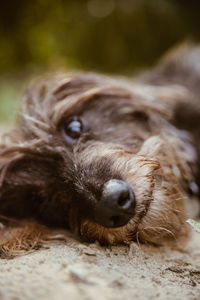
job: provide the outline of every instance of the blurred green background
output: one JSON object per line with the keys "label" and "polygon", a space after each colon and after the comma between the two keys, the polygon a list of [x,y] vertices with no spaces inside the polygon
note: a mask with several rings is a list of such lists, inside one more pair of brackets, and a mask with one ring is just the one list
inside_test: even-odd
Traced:
{"label": "blurred green background", "polygon": [[122,74],[131,76],[139,70],[151,67],[162,54],[172,46],[186,39],[200,40],[200,0],[194,0],[65,0],[58,0],[54,1],[40,0],[29,1],[23,0],[1,1],[0,16],[0,123],[10,122],[14,119],[24,89],[29,79],[39,73],[60,69],[69,70],[85,70],[101,72],[112,74]]}

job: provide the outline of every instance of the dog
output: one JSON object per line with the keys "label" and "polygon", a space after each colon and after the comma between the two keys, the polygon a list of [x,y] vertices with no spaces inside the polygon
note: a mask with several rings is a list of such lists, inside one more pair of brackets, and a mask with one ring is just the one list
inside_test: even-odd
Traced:
{"label": "dog", "polygon": [[0,149],[0,242],[1,256],[13,255],[23,250],[34,249],[46,241],[54,228],[67,228],[79,235],[83,241],[92,242],[99,241],[102,245],[125,244],[135,241],[157,245],[166,245],[186,241],[190,231],[186,222],[187,217],[198,215],[199,203],[199,120],[200,112],[198,99],[200,90],[200,47],[182,46],[166,56],[157,67],[135,79],[116,78],[90,73],[55,74],[41,79],[27,90],[14,129],[2,138]]}

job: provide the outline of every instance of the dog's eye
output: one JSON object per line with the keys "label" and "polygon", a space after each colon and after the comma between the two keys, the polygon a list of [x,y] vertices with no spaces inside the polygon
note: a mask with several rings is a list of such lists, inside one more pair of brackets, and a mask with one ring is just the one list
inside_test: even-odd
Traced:
{"label": "dog's eye", "polygon": [[74,139],[78,139],[80,136],[82,132],[82,122],[81,122],[78,120],[74,120],[72,121],[68,124],[65,127],[65,133],[69,136]]}
{"label": "dog's eye", "polygon": [[63,123],[62,128],[62,132],[67,143],[71,145],[73,145],[79,138],[84,131],[84,128],[82,120],[77,117],[74,117],[74,118],[67,121]]}
{"label": "dog's eye", "polygon": [[145,112],[141,111],[135,111],[132,115],[133,120],[139,121],[142,122],[147,122],[148,120],[148,116]]}

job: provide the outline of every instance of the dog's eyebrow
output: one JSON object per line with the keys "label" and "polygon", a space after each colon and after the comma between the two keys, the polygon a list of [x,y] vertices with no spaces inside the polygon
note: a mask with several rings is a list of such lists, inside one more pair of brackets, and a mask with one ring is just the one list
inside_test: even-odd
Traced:
{"label": "dog's eyebrow", "polygon": [[132,97],[131,93],[127,90],[122,87],[118,87],[114,85],[110,84],[108,84],[103,86],[91,88],[81,93],[73,94],[61,100],[58,100],[53,108],[51,117],[52,121],[56,124],[58,124],[61,119],[65,116],[67,116],[76,111],[79,111],[83,109],[86,104],[90,101],[94,100],[97,97],[102,97],[126,99],[131,99]]}
{"label": "dog's eyebrow", "polygon": [[79,91],[83,92],[95,86],[95,82],[91,81],[88,81],[86,82],[79,78],[78,78],[68,77],[70,78],[65,78],[53,92],[52,94],[56,97],[57,101],[63,100],[65,98],[73,94],[76,94],[81,92]]}

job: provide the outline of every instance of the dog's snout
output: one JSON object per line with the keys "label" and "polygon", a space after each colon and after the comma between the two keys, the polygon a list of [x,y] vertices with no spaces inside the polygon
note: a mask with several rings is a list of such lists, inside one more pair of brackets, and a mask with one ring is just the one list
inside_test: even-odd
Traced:
{"label": "dog's snout", "polygon": [[135,202],[135,197],[132,188],[125,182],[121,180],[113,179],[105,183],[103,188],[101,201],[98,202],[95,209],[95,219],[97,222],[105,227],[119,227],[127,224],[130,219],[134,214]]}

